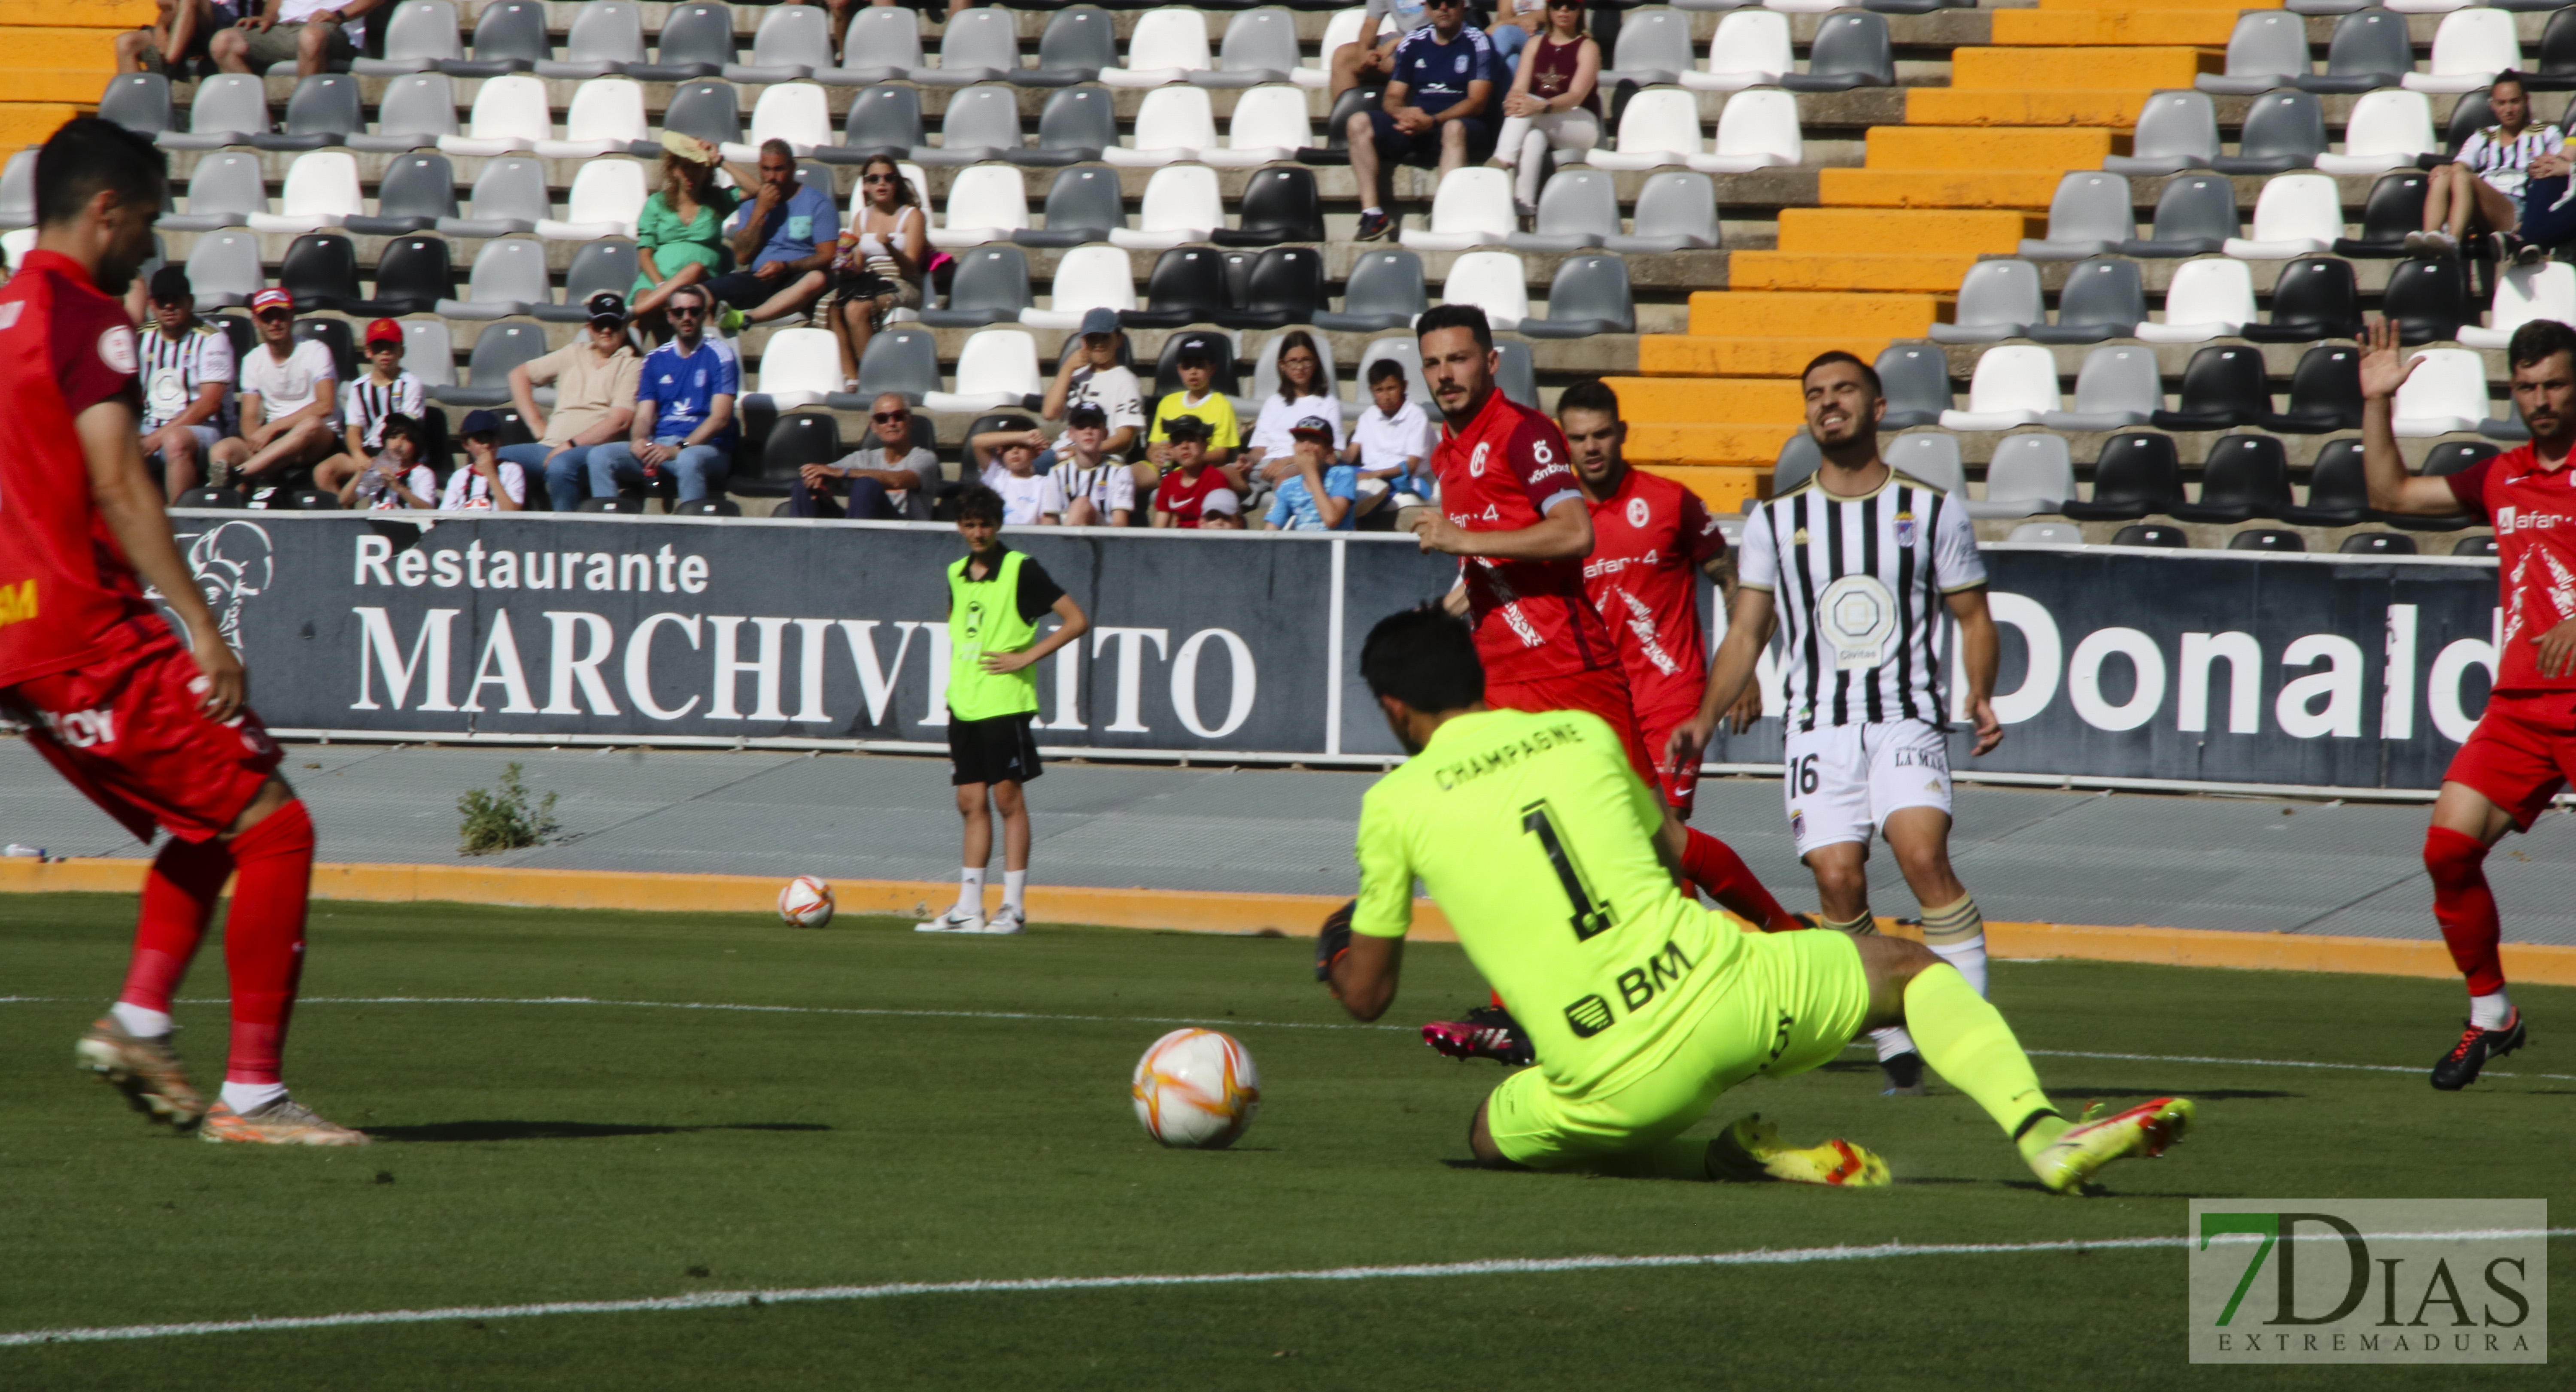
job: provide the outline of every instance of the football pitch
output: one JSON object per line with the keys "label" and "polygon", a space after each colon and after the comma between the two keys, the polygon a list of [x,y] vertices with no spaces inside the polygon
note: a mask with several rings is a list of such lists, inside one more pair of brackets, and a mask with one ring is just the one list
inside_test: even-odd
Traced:
{"label": "football pitch", "polygon": [[[1016,940],[918,936],[906,920],[844,916],[820,931],[754,918],[318,903],[287,1073],[302,1099],[379,1142],[362,1151],[217,1148],[149,1127],[71,1065],[70,1045],[120,980],[134,908],[124,896],[42,895],[0,909],[0,1388],[1348,1388],[2549,1386],[2548,1368],[2191,1367],[2184,1343],[2188,1198],[2549,1198],[2560,1227],[2576,1214],[2576,1056],[2554,1048],[2553,1022],[2576,1021],[2576,990],[2515,989],[2538,1041],[2463,1095],[2434,1094],[2423,1071],[2459,1027],[2456,982],[2042,962],[1997,964],[1994,991],[2062,1107],[2180,1093],[2201,1102],[2201,1129],[2163,1160],[2114,1165],[2105,1196],[2075,1201],[2042,1194],[1986,1116],[1956,1091],[1886,1100],[1868,1057],[1730,1093],[1704,1128],[1759,1110],[1800,1143],[1840,1134],[1882,1151],[1899,1182],[1874,1193],[1493,1173],[1465,1167],[1465,1119],[1502,1072],[1431,1055],[1414,1030],[1484,995],[1456,947],[1415,944],[1388,1024],[1353,1025],[1310,979],[1310,942],[1043,926]],[[1133,1120],[1126,1081],[1140,1051],[1180,1022],[1227,1029],[1255,1055],[1264,1093],[1258,1120],[1230,1152],[1161,1151]],[[177,1014],[201,1086],[221,1079],[220,946],[208,945]],[[172,1326],[311,1317],[307,1324],[204,1334]],[[112,1340],[34,1342],[23,1334],[119,1330]]]}

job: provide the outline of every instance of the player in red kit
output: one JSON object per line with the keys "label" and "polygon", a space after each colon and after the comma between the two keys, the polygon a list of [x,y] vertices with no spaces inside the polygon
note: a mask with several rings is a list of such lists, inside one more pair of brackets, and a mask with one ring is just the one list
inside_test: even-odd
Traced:
{"label": "player in red kit", "polygon": [[[139,1111],[212,1141],[363,1146],[369,1138],[323,1120],[292,1100],[279,1078],[280,1056],[300,970],[314,835],[305,807],[274,771],[281,755],[245,702],[245,678],[179,553],[139,447],[136,338],[118,298],[153,247],[152,225],[167,199],[166,158],[147,141],[106,120],[71,120],[43,146],[36,168],[37,243],[0,293],[0,705],[65,777],[140,839],[171,832],[145,880],[136,945],[123,992],[75,1047],[79,1062],[119,1088]],[[170,1003],[228,879],[235,881],[225,940],[233,1024],[222,1098],[206,1105],[171,1047]],[[183,646],[145,596],[145,582],[160,593],[189,634]]]}
{"label": "player in red kit", "polygon": [[2576,771],[2576,472],[2567,468],[2576,445],[2576,330],[2555,321],[2533,321],[2514,331],[2507,348],[2512,396],[2533,441],[2442,478],[2408,475],[2393,432],[2393,397],[2416,365],[2401,358],[2397,327],[2384,320],[2365,331],[2362,364],[2364,461],[2371,507],[2385,513],[2480,516],[2493,523],[2499,566],[2501,620],[2491,692],[2482,717],[2447,769],[2422,853],[2434,887],[2434,915],[2471,996],[2467,1029],[2430,1072],[2435,1089],[2457,1090],[2476,1080],[2486,1060],[2513,1052],[2526,1042],[2525,1022],[2508,996],[2499,956],[2501,920],[2482,866],[2490,849],[2507,831],[2526,830]]}

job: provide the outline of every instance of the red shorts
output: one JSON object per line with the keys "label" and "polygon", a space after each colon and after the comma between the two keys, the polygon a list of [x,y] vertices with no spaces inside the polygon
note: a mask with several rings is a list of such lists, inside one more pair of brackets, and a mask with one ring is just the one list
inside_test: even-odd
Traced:
{"label": "red shorts", "polygon": [[1667,803],[1687,822],[1695,809],[1696,787],[1700,772],[1699,761],[1695,759],[1684,766],[1667,766],[1663,761],[1672,733],[1696,715],[1698,707],[1694,706],[1639,713],[1638,722],[1648,748],[1657,762],[1657,782]]}
{"label": "red shorts", "polygon": [[2444,780],[2468,786],[2514,817],[2517,827],[2525,831],[2576,772],[2576,693],[2549,693],[2491,695],[2482,717],[2447,769]]}
{"label": "red shorts", "polygon": [[228,722],[216,722],[199,711],[201,676],[191,655],[175,641],[157,640],[86,666],[55,672],[0,691],[0,704],[29,726],[29,740],[71,783],[139,839],[149,840],[156,826],[191,842],[207,840],[228,828],[268,781],[283,756],[258,718],[246,707]]}
{"label": "red shorts", "polygon": [[1580,710],[1599,716],[1619,733],[1636,773],[1651,786],[1662,786],[1657,757],[1650,752],[1637,719],[1625,678],[1616,668],[1600,669],[1509,684],[1488,684],[1485,699],[1491,707],[1521,711]]}

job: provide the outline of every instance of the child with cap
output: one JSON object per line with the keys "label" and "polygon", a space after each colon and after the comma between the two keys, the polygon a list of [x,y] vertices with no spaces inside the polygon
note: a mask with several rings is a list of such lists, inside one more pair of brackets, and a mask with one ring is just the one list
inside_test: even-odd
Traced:
{"label": "child with cap", "polygon": [[992,489],[1003,501],[1002,524],[1010,526],[1061,525],[1068,504],[1062,484],[1053,472],[1037,472],[1037,460],[1048,444],[1043,433],[1035,428],[987,431],[970,437],[969,446],[985,487]]}
{"label": "child with cap", "polygon": [[[582,335],[570,344],[510,369],[512,399],[528,429],[539,437],[535,442],[503,447],[499,457],[541,474],[554,511],[573,511],[589,492],[591,456],[599,447],[625,440],[632,422],[642,362],[627,338],[625,300],[613,291],[602,290],[585,300],[588,322]],[[541,410],[534,396],[535,387],[552,384],[557,396],[552,411]]]}
{"label": "child with cap", "polygon": [[443,511],[492,510],[514,512],[523,509],[527,491],[524,471],[519,464],[499,458],[498,444],[502,418],[490,410],[477,409],[467,413],[458,431],[468,459],[450,478],[439,505]]}
{"label": "child with cap", "polygon": [[1199,527],[1203,530],[1242,530],[1244,526],[1237,496],[1230,488],[1220,486],[1209,491],[1202,500]]}
{"label": "child with cap", "polygon": [[[1148,435],[1150,460],[1168,470],[1172,463],[1172,427],[1183,419],[1196,419],[1203,425],[1201,458],[1204,462],[1224,469],[1241,443],[1239,423],[1229,398],[1214,383],[1215,354],[1200,335],[1186,338],[1173,359],[1183,389],[1163,396],[1157,405]],[[1240,475],[1229,469],[1232,486],[1242,486]]]}
{"label": "child with cap", "polygon": [[1230,501],[1234,497],[1232,480],[1207,459],[1209,428],[1206,421],[1194,415],[1177,415],[1159,425],[1165,433],[1163,446],[1170,469],[1162,478],[1153,498],[1153,527],[1193,529],[1202,525],[1202,512],[1211,494],[1224,489]]}
{"label": "child with cap", "polygon": [[1264,522],[1264,530],[1352,530],[1362,509],[1358,504],[1358,470],[1334,456],[1335,423],[1317,415],[1299,419],[1289,430],[1296,473],[1279,482]]}
{"label": "child with cap", "polygon": [[[1131,468],[1111,455],[1107,447],[1110,436],[1107,413],[1097,404],[1075,404],[1065,413],[1066,428],[1054,444],[1051,471],[1061,480],[1068,502],[1065,520],[1070,525],[1130,526],[1135,508],[1135,481]],[[1046,467],[1050,461],[1042,456],[1039,464]]]}
{"label": "child with cap", "polygon": [[439,506],[436,475],[426,462],[428,447],[425,429],[415,417],[396,411],[380,422],[381,449],[367,466],[351,475],[335,489],[343,510],[433,509]]}
{"label": "child with cap", "polygon": [[419,378],[402,367],[406,343],[400,323],[390,318],[377,318],[366,327],[363,347],[370,368],[346,387],[344,403],[343,452],[315,467],[315,486],[321,490],[338,492],[384,452],[386,421],[398,414],[417,424],[423,419],[424,387]]}

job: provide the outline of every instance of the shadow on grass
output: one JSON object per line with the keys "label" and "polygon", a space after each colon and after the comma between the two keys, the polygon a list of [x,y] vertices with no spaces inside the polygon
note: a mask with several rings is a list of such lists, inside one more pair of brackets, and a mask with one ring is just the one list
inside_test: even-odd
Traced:
{"label": "shadow on grass", "polygon": [[744,1123],[698,1126],[599,1123],[568,1121],[473,1120],[422,1124],[366,1127],[365,1132],[378,1140],[403,1143],[478,1142],[538,1140],[566,1140],[687,1134],[714,1131],[792,1132],[826,1132],[834,1128],[821,1123]]}

